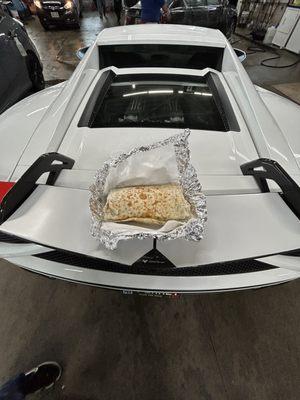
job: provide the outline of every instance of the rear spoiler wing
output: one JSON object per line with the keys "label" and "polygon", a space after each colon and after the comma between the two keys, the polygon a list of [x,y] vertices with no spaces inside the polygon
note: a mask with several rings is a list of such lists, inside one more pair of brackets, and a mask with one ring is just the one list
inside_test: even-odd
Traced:
{"label": "rear spoiler wing", "polygon": [[[31,194],[37,186],[38,179],[45,173],[49,173],[46,183],[46,185],[54,185],[60,173],[64,169],[72,169],[75,161],[66,156],[56,152],[42,154],[29,168],[9,191],[3,199],[0,205],[0,225],[8,219],[21,205]],[[262,192],[265,193],[270,191],[268,186],[267,179],[273,180],[280,188],[282,192],[281,196],[288,206],[300,220],[300,188],[297,184],[284,169],[279,163],[273,160],[265,158],[261,158],[241,165],[241,169],[244,175],[250,175],[254,177]]]}
{"label": "rear spoiler wing", "polygon": [[[266,159],[261,159],[242,165],[243,174],[254,176],[263,192],[269,192],[266,179],[272,179],[281,187],[282,193],[280,198],[277,193],[248,194],[244,195],[210,196],[209,200],[212,212],[209,234],[199,245],[183,241],[178,250],[178,243],[171,242],[150,243],[145,240],[137,244],[128,242],[120,252],[108,252],[100,246],[97,241],[88,234],[90,226],[90,216],[87,210],[80,212],[79,218],[74,218],[74,210],[82,210],[88,202],[89,194],[87,190],[63,188],[53,186],[62,169],[71,169],[75,161],[58,153],[49,153],[40,157],[25,173],[6,196],[0,207],[0,241],[11,245],[13,255],[17,244],[35,243],[43,246],[45,250],[40,249],[35,257],[49,261],[111,272],[119,268],[119,272],[130,273],[130,268],[141,271],[141,265],[145,265],[154,275],[158,274],[157,269],[162,270],[160,274],[173,275],[177,273],[183,275],[214,274],[218,269],[222,275],[233,271],[238,274],[240,270],[254,273],[267,268],[262,258],[274,256],[283,256],[296,257],[298,266],[299,248],[299,208],[300,188],[276,162]],[[32,223],[49,204],[59,204],[46,217],[41,219],[41,227],[35,227]],[[45,172],[49,174],[46,185],[36,183]],[[235,213],[235,218],[223,218],[224,214],[222,207],[228,208],[230,214]],[[259,225],[260,229],[252,241],[248,233],[249,225],[254,233]],[[279,229],[281,233],[270,240],[269,234]],[[65,222],[59,229],[50,229],[61,224],[63,215]],[[70,198],[74,199],[74,207],[69,207]],[[201,273],[196,269],[200,266],[204,267]],[[283,219],[279,219],[277,214],[282,212]],[[265,215],[269,226],[263,220]],[[228,228],[232,233],[229,239]],[[9,218],[13,213],[16,217]],[[25,201],[25,208],[21,207]],[[289,204],[284,206],[283,201]],[[272,259],[269,264],[273,265]]]}
{"label": "rear spoiler wing", "polygon": [[0,225],[8,219],[32,193],[36,188],[38,179],[45,173],[49,173],[46,183],[48,185],[54,185],[60,173],[64,169],[72,169],[75,161],[67,156],[54,152],[46,153],[40,156],[28,169],[4,197],[0,205]]}
{"label": "rear spoiler wing", "polygon": [[300,188],[297,184],[289,175],[279,163],[273,160],[264,158],[261,158],[241,165],[241,169],[244,175],[252,175],[255,179],[262,192],[265,193],[270,191],[268,186],[267,179],[273,180],[280,188],[282,192],[281,196],[290,209],[293,211],[296,216],[300,219]]}

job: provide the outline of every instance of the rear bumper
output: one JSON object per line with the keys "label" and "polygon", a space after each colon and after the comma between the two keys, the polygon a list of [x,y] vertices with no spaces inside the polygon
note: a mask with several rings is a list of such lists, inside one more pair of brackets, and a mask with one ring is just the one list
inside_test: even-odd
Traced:
{"label": "rear bumper", "polygon": [[90,270],[86,269],[84,271],[79,268],[72,268],[62,265],[54,265],[50,262],[38,263],[30,257],[9,258],[6,260],[32,272],[38,273],[46,276],[76,283],[100,287],[109,289],[139,292],[172,293],[183,293],[187,294],[231,291],[260,288],[283,283],[299,278],[300,274],[280,268],[268,271],[244,274],[237,274],[229,276],[189,277],[173,277],[145,276],[141,275],[137,276],[126,274]]}
{"label": "rear bumper", "polygon": [[[299,264],[300,258],[287,256],[287,264],[285,268],[284,256],[273,256],[265,258],[268,262],[253,260],[253,263],[261,262],[261,266],[257,268],[251,268],[251,259],[246,270],[252,272],[241,272],[240,268],[221,269],[214,266],[197,266],[199,273],[189,272],[188,268],[175,268],[175,275],[166,275],[167,271],[161,270],[164,275],[153,272],[144,273],[145,268],[136,273],[133,266],[132,272],[129,265],[125,274],[117,270],[113,272],[111,267],[107,268],[103,264],[103,270],[97,269],[92,261],[89,268],[89,262],[75,265],[62,258],[62,262],[52,257],[45,259],[43,255],[57,252],[49,249],[42,247],[35,249],[35,255],[19,255],[4,257],[7,261],[30,271],[50,277],[78,283],[112,289],[139,292],[172,293],[201,293],[231,291],[263,287],[283,283],[300,277],[300,268],[288,269],[291,264],[290,259]],[[281,257],[280,262],[277,262],[277,257]]]}

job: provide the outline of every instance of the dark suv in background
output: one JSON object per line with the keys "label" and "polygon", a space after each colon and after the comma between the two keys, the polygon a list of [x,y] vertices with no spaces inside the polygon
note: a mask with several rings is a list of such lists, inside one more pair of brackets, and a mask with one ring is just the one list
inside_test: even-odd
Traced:
{"label": "dark suv in background", "polygon": [[[161,23],[167,22],[173,24],[192,25],[212,28],[221,30],[229,38],[234,31],[237,23],[236,0],[169,0],[168,3],[170,11],[170,18],[168,21],[164,21],[162,16]],[[131,4],[135,1],[129,0],[124,0],[123,15],[123,22],[125,25],[132,24],[136,24],[141,22],[141,5],[140,1],[133,5]]]}
{"label": "dark suv in background", "polygon": [[80,0],[33,0],[36,7],[36,12],[41,24],[45,30],[49,29],[51,25],[70,26],[76,28],[80,28],[81,6]]}

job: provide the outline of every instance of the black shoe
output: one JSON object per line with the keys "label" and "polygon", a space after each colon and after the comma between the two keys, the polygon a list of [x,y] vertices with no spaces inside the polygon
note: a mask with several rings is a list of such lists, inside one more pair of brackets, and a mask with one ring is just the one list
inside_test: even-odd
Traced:
{"label": "black shoe", "polygon": [[45,390],[50,388],[60,379],[62,372],[62,368],[58,363],[54,362],[44,362],[26,373],[25,375],[23,391],[25,395],[31,394],[37,392],[41,390]]}

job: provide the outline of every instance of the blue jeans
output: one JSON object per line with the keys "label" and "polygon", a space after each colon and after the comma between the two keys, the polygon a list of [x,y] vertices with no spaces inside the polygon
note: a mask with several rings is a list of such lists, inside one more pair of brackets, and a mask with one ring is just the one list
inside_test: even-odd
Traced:
{"label": "blue jeans", "polygon": [[25,379],[25,375],[26,374],[22,373],[10,380],[0,387],[0,400],[21,400],[25,399],[25,396],[23,391]]}

